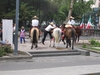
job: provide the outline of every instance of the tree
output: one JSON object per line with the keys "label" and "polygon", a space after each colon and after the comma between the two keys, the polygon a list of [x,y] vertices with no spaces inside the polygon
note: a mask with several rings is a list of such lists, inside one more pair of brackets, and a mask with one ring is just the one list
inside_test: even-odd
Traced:
{"label": "tree", "polygon": [[[33,7],[29,6],[28,7],[28,3],[21,2],[20,7],[19,17],[20,25],[27,25],[26,24],[27,19],[28,21],[32,19],[33,15],[35,15],[35,12]],[[20,26],[20,27],[21,27],[22,26]]]}
{"label": "tree", "polygon": [[66,19],[65,23],[67,24],[67,23],[69,19],[72,14],[73,4],[74,4],[74,0],[71,0],[70,6],[69,10],[68,17],[66,17]]}

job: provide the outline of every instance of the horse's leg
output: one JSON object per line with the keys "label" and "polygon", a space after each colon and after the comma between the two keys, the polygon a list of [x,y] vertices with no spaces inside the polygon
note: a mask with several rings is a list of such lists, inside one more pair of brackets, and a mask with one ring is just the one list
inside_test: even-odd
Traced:
{"label": "horse's leg", "polygon": [[68,39],[66,37],[66,48],[68,48]]}
{"label": "horse's leg", "polygon": [[53,43],[53,47],[55,47],[55,39],[54,37]]}
{"label": "horse's leg", "polygon": [[65,40],[64,42],[65,36],[63,34],[62,38],[62,42],[64,43],[65,46]]}
{"label": "horse's leg", "polygon": [[51,40],[50,38],[50,43],[49,47],[51,47],[52,38]]}
{"label": "horse's leg", "polygon": [[35,44],[35,48],[39,47],[38,46],[36,42]]}
{"label": "horse's leg", "polygon": [[68,43],[70,48],[71,48],[71,39],[68,39]]}
{"label": "horse's leg", "polygon": [[76,40],[75,33],[73,33],[72,38],[72,51],[74,48],[74,43]]}
{"label": "horse's leg", "polygon": [[31,49],[33,49],[33,44],[32,42]]}
{"label": "horse's leg", "polygon": [[74,48],[74,44],[75,38],[72,38],[72,51]]}
{"label": "horse's leg", "polygon": [[78,43],[79,41],[80,36],[78,34]]}

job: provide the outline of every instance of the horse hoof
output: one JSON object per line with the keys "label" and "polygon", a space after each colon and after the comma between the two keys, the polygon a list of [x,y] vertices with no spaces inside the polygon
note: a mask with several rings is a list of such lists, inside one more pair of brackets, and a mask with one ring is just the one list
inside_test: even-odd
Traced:
{"label": "horse hoof", "polygon": [[43,41],[42,43],[44,45],[45,45]]}
{"label": "horse hoof", "polygon": [[68,48],[68,46],[65,47]]}
{"label": "horse hoof", "polygon": [[35,48],[39,47],[37,46],[36,44]]}
{"label": "horse hoof", "polygon": [[53,47],[55,47],[54,45]]}
{"label": "horse hoof", "polygon": [[74,50],[74,48],[71,49]]}

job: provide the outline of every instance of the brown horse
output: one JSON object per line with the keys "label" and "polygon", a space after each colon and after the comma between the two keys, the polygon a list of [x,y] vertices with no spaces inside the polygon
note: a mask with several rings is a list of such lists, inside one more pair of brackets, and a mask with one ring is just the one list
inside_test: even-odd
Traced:
{"label": "brown horse", "polygon": [[[75,44],[77,39],[78,41],[78,43],[81,35],[82,35],[82,31],[79,26],[73,26],[73,27],[75,30],[76,31],[75,42]],[[62,30],[63,31],[65,27],[65,24],[62,24],[61,28]],[[64,43],[65,45],[64,39],[62,40]]]}
{"label": "brown horse", "polygon": [[[74,49],[74,45],[76,32],[74,28],[72,27],[67,27],[69,28],[64,28],[64,38],[66,38],[66,44],[67,42],[66,48],[68,48],[68,46],[72,49]],[[71,41],[72,38],[72,43]]]}
{"label": "brown horse", "polygon": [[[70,49],[74,49],[74,43],[76,40],[76,32],[74,28],[70,25],[69,24],[66,28],[65,25],[67,24],[62,24],[61,27],[62,31],[62,35],[64,35],[62,39],[63,43],[65,44],[64,40],[65,40],[66,37],[66,44],[67,42],[66,48],[68,48],[68,46],[73,48]],[[71,41],[72,38],[72,43]]]}
{"label": "brown horse", "polygon": [[39,29],[37,28],[32,28],[31,30],[30,37],[31,35],[31,40],[32,44],[31,49],[33,49],[33,46],[34,44],[36,49],[38,46],[39,33]]}
{"label": "brown horse", "polygon": [[76,34],[76,41],[77,39],[79,43],[80,36],[82,35],[82,31],[80,27],[78,26],[73,26],[74,30],[75,28]]}

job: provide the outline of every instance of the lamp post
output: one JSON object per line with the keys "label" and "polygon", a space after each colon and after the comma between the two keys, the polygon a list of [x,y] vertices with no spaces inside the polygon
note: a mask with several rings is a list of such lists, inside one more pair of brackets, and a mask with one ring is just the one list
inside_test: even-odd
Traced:
{"label": "lamp post", "polygon": [[19,0],[16,0],[16,19],[15,17],[16,23],[16,27],[15,31],[16,29],[15,34],[15,38],[14,36],[15,41],[14,50],[14,54],[17,55],[18,53],[18,29],[19,17]]}

